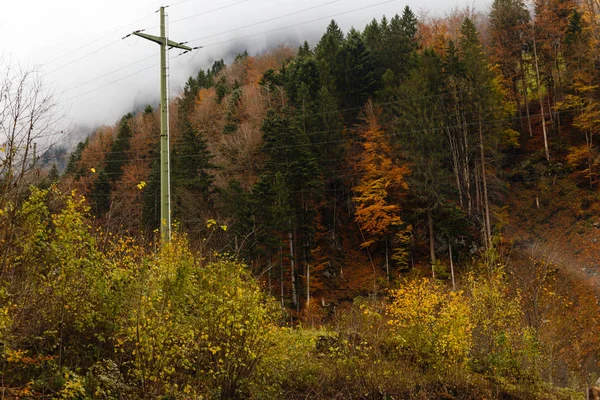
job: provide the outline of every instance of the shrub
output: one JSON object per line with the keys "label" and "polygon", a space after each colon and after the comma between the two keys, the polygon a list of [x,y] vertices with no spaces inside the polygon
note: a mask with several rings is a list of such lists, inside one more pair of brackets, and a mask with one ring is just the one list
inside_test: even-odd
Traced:
{"label": "shrub", "polygon": [[202,393],[212,398],[232,399],[244,397],[267,345],[267,339],[277,317],[274,305],[251,276],[243,264],[224,259],[204,265],[189,251],[184,238],[176,238],[162,249],[155,259],[147,258],[144,272],[125,328],[119,340],[120,346],[130,353],[132,367],[130,372],[142,386],[142,390],[156,395],[170,393],[182,389],[187,393]]}
{"label": "shrub", "polygon": [[519,293],[510,293],[503,269],[499,268],[492,271],[489,276],[475,277],[472,273],[468,279],[468,284],[472,311],[473,331],[473,347],[471,353],[471,366],[475,371],[493,375],[517,378],[523,375],[529,357],[535,357],[534,349],[531,345],[530,336],[527,331],[521,306],[521,298]]}
{"label": "shrub", "polygon": [[437,369],[453,364],[463,364],[467,359],[471,343],[471,332],[473,327],[469,305],[462,292],[448,292],[443,285],[428,279],[422,279],[409,282],[399,289],[391,292],[392,301],[387,311],[390,319],[389,323],[392,329],[392,334],[397,343],[397,348],[401,353],[414,358],[417,363],[424,367]]}

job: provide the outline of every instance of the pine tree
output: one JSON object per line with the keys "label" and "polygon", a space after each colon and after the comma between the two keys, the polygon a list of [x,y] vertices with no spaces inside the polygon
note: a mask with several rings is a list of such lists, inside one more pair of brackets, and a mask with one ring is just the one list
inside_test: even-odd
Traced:
{"label": "pine tree", "polygon": [[[355,108],[363,106],[366,100],[372,96],[377,88],[377,82],[375,64],[371,54],[364,44],[361,34],[355,30],[351,30],[340,52],[343,60],[344,69],[342,77],[338,81],[338,88],[342,102],[341,105],[345,108]],[[352,112],[346,115],[352,115]],[[347,119],[351,121],[352,117]]]}
{"label": "pine tree", "polygon": [[395,106],[396,119],[394,124],[401,133],[397,140],[402,153],[411,167],[411,172],[407,179],[410,188],[409,201],[412,206],[411,212],[414,225],[422,220],[429,237],[430,261],[436,262],[435,244],[437,228],[444,208],[452,207],[451,173],[446,167],[446,163],[451,157],[444,130],[444,117],[445,111],[440,100],[443,89],[442,61],[432,49],[426,49],[420,58],[417,70],[412,71],[405,81],[400,85],[398,98],[406,99]]}
{"label": "pine tree", "polygon": [[92,209],[95,215],[99,217],[104,216],[105,213],[109,211],[110,207],[111,193],[111,178],[105,170],[99,170],[95,179],[91,194]]}
{"label": "pine tree", "polygon": [[[151,232],[160,228],[161,215],[160,214],[161,210],[160,203],[161,200],[160,195],[160,161],[155,159],[150,166],[150,171],[146,188],[144,190],[143,196],[142,213],[143,225]],[[157,150],[156,155],[159,154]]]}
{"label": "pine tree", "polygon": [[[264,144],[263,151],[268,157],[263,181],[270,182],[270,190],[277,196],[272,199],[275,209],[288,209],[292,212],[287,214],[287,221],[280,215],[271,211],[270,216],[279,220],[267,225],[279,228],[279,235],[283,237],[287,236],[291,269],[293,292],[297,294],[297,282],[299,249],[297,243],[308,244],[314,240],[314,210],[317,203],[321,186],[320,170],[310,142],[296,117],[287,109],[282,115],[270,110],[264,120],[262,128]],[[297,298],[292,302],[298,307]]]}
{"label": "pine tree", "polygon": [[382,40],[381,47],[377,48],[375,55],[380,67],[380,76],[389,69],[400,82],[414,66],[416,52],[419,46],[419,40],[417,36],[417,20],[414,14],[410,8],[406,6],[403,11],[402,16],[396,15],[388,23],[386,19],[382,19],[379,29]]}
{"label": "pine tree", "polygon": [[179,135],[172,148],[171,167],[173,202],[173,215],[189,232],[196,232],[203,226],[211,204],[212,185],[215,177],[210,172],[216,168],[212,163],[206,141],[199,131],[195,129],[189,121],[184,120]]}
{"label": "pine tree", "polygon": [[130,141],[133,135],[131,124],[133,116],[130,112],[128,114],[122,117],[119,124],[116,137],[105,160],[105,171],[111,181],[114,182],[120,178],[122,174],[122,168],[128,161],[131,157],[129,151],[130,145]]}
{"label": "pine tree", "polygon": [[319,68],[320,79],[321,85],[327,88],[331,94],[337,94],[337,91],[340,86],[340,79],[343,79],[344,63],[343,57],[341,53],[345,40],[343,33],[335,21],[333,19],[327,28],[326,32],[316,46],[315,53]]}
{"label": "pine tree", "polygon": [[85,149],[89,143],[89,138],[86,138],[85,140],[78,143],[75,149],[69,158],[69,161],[65,170],[65,174],[74,174],[76,178],[79,177],[80,171],[77,165],[80,160],[81,160],[82,154]]}
{"label": "pine tree", "polygon": [[[490,246],[492,237],[491,218],[490,192],[487,178],[490,173],[489,153],[497,148],[504,128],[501,124],[486,122],[490,121],[499,120],[498,116],[502,116],[503,110],[502,98],[498,92],[498,87],[479,38],[477,30],[471,19],[465,18],[460,30],[459,49],[459,56],[464,68],[464,77],[469,100],[468,109],[472,123],[466,128],[470,130],[479,151],[479,164],[475,171],[479,171],[479,179],[475,179],[475,197],[480,199],[483,223],[483,234],[485,246]],[[462,105],[467,108],[467,103]]]}

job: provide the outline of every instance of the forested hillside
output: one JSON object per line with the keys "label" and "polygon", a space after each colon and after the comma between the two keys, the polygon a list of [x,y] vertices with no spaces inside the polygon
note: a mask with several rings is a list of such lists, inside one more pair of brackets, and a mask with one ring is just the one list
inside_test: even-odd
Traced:
{"label": "forested hillside", "polygon": [[1,387],[6,398],[182,398],[311,398],[584,399],[600,373],[599,303],[600,199],[598,188],[599,155],[594,134],[600,126],[599,4],[572,0],[536,0],[530,11],[521,0],[494,0],[488,15],[466,10],[420,21],[407,6],[397,16],[376,18],[363,29],[343,32],[333,20],[314,47],[306,42],[297,49],[282,46],[259,55],[240,54],[228,65],[222,59],[188,79],[183,92],[170,103],[172,209],[176,232],[171,245],[159,244],[160,206],[160,114],[151,107],[99,128],[73,151],[63,174],[36,169],[18,146],[4,148],[0,225],[2,258],[0,299]]}

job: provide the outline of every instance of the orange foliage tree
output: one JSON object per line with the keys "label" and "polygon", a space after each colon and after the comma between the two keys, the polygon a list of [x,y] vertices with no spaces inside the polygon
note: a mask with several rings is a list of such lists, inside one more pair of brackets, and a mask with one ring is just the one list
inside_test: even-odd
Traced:
{"label": "orange foliage tree", "polygon": [[[353,199],[356,205],[354,217],[361,229],[369,237],[363,239],[362,248],[367,247],[385,238],[386,242],[386,251],[390,233],[401,234],[402,227],[401,210],[399,204],[392,202],[398,199],[398,195],[409,188],[405,179],[409,172],[408,166],[400,163],[394,156],[392,147],[378,121],[377,112],[371,101],[368,101],[364,111],[364,119],[365,125],[360,131],[362,147],[357,155],[355,168],[360,180],[353,188],[355,195]],[[386,253],[386,268],[388,268],[387,251]]]}

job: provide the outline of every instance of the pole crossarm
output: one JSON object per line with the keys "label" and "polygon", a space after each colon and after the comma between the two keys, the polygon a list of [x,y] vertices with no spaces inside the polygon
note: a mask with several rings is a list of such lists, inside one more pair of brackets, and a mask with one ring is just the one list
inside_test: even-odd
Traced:
{"label": "pole crossarm", "polygon": [[166,39],[166,45],[170,48],[177,48],[189,51],[193,50],[193,49],[181,43],[178,43],[168,39],[136,31],[132,33],[132,34],[146,39],[154,42],[158,44],[163,45],[164,43],[164,39]]}

